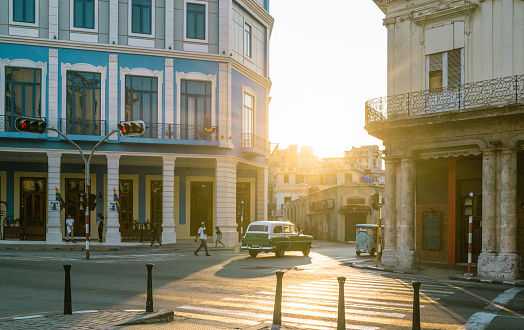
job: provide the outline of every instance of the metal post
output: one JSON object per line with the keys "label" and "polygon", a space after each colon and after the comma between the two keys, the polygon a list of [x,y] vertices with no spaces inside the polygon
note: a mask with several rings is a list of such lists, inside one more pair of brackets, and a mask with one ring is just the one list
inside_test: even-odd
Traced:
{"label": "metal post", "polygon": [[468,241],[468,271],[465,275],[468,277],[471,277],[475,275],[472,272],[472,237],[473,217],[473,193],[470,193],[471,201],[471,213],[469,217]]}
{"label": "metal post", "polygon": [[381,259],[382,245],[381,225],[381,221],[382,213],[381,215],[382,205],[382,193],[379,193],[378,214],[378,218],[377,225],[378,223],[377,230],[377,248],[376,263],[376,267],[378,267],[378,263]]}
{"label": "metal post", "polygon": [[243,223],[244,207],[244,201],[241,201],[240,209],[241,215],[241,221],[240,232],[241,236],[240,238],[242,241],[243,233]]}
{"label": "metal post", "polygon": [[152,269],[154,265],[155,264],[150,263],[146,265],[148,273],[147,280],[147,293],[146,308],[146,312],[153,312],[153,303],[152,284]]}
{"label": "metal post", "polygon": [[72,313],[71,291],[70,274],[71,264],[67,265],[63,265],[65,272],[65,281],[64,302],[64,314],[67,315],[71,315]]}
{"label": "metal post", "polygon": [[346,329],[345,320],[345,310],[344,289],[344,285],[346,278],[347,277],[338,277],[337,279],[339,283],[339,292],[338,309],[338,313],[337,330],[344,330]]}
{"label": "metal post", "polygon": [[281,319],[282,315],[281,311],[282,293],[282,280],[284,273],[285,272],[279,271],[276,272],[277,279],[277,283],[275,297],[275,301],[273,319],[273,323],[271,329],[272,330],[279,330],[281,326]]}
{"label": "metal post", "polygon": [[86,259],[89,259],[89,249],[90,231],[89,233],[90,228],[89,223],[90,225],[89,216],[89,196],[90,190],[89,179],[90,181],[89,174],[89,169],[90,168],[86,167],[85,178],[85,207],[85,211],[86,241]]}
{"label": "metal post", "polygon": [[413,316],[412,329],[415,330],[419,330],[421,329],[420,324],[420,310],[419,295],[419,291],[421,284],[421,282],[416,281],[412,282],[412,283],[414,290],[413,311]]}

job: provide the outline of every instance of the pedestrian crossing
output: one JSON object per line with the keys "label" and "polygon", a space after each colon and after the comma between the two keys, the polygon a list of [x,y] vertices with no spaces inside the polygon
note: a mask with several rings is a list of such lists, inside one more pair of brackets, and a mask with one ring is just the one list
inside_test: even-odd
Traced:
{"label": "pedestrian crossing", "polygon": [[[346,329],[371,329],[410,328],[412,324],[413,289],[409,277],[401,280],[381,276],[373,273],[353,272],[346,276],[344,287]],[[320,330],[337,328],[339,284],[336,278],[313,281],[286,288],[284,277],[282,295],[282,325],[305,329],[315,329]],[[254,322],[272,324],[275,296],[275,291],[260,291],[252,294],[225,297],[217,301],[206,301],[176,307],[175,315],[193,318],[224,317],[228,319],[226,323],[242,326],[249,325]],[[452,295],[459,290],[439,282],[426,280],[420,291],[420,307],[422,311],[432,308],[438,308],[439,299]],[[458,325],[454,319],[446,320],[439,319],[438,322],[423,322],[421,326],[426,329],[455,329]]]}

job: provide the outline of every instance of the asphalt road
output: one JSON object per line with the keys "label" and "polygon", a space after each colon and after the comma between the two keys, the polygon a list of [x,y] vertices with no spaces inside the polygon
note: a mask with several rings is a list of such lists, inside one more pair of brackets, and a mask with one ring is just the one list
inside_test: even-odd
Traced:
{"label": "asphalt road", "polygon": [[411,329],[413,296],[411,280],[421,281],[421,324],[424,329],[456,329],[460,326],[470,329],[524,329],[524,288],[463,282],[431,277],[362,270],[349,267],[349,263],[370,260],[370,256],[356,256],[351,247],[345,244],[326,242],[316,242],[310,256],[305,257],[299,252],[288,252],[284,258],[274,258],[273,254],[261,254],[256,258],[228,249],[211,250],[212,256],[194,255],[191,250],[175,250],[139,248],[100,252],[91,250],[91,260],[85,260],[85,251],[44,251],[0,250],[0,319],[21,315],[40,314],[63,311],[65,264],[71,264],[72,307],[74,311],[111,309],[116,310],[145,309],[147,278],[146,263],[153,263],[153,293],[155,310],[172,310],[179,315],[198,318],[208,318],[228,324],[238,324],[240,328],[272,320],[276,280],[275,271],[284,271],[282,310],[284,323],[307,329],[336,329],[339,285],[336,277],[346,277],[345,285],[346,323],[348,329]]}

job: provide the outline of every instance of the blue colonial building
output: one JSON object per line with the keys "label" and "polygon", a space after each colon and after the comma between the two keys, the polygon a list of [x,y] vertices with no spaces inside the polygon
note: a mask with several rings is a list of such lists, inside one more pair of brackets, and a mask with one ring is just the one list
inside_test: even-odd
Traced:
{"label": "blue colonial building", "polygon": [[[96,240],[97,213],[108,221],[103,236],[106,245],[145,239],[153,221],[161,225],[163,243],[172,243],[193,237],[203,220],[209,229],[220,226],[225,244],[232,246],[238,243],[240,216],[246,227],[250,220],[267,218],[268,95],[271,85],[268,72],[269,56],[268,49],[274,19],[269,14],[269,0],[4,0],[0,6],[0,169],[0,209],[3,213],[2,239],[37,239],[52,243],[61,243],[65,234],[65,218],[70,214],[75,220],[74,237],[85,237],[86,230],[82,199],[85,187],[84,161],[75,147],[52,129],[41,135],[18,132],[13,125],[18,116],[39,117],[73,141],[88,155],[94,147],[122,121],[143,120],[147,127],[143,135],[132,137],[114,133],[96,149],[89,169],[90,193],[96,195],[96,207],[91,213],[90,234]],[[64,200],[63,211],[56,207],[57,189]],[[114,205],[117,197],[120,210]]]}

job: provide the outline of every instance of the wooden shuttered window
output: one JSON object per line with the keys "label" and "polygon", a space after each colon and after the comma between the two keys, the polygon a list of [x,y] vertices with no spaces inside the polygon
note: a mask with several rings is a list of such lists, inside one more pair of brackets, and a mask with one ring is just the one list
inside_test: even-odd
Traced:
{"label": "wooden shuttered window", "polygon": [[452,87],[456,86],[462,83],[462,72],[461,49],[455,49],[448,52],[448,80],[447,86]]}

